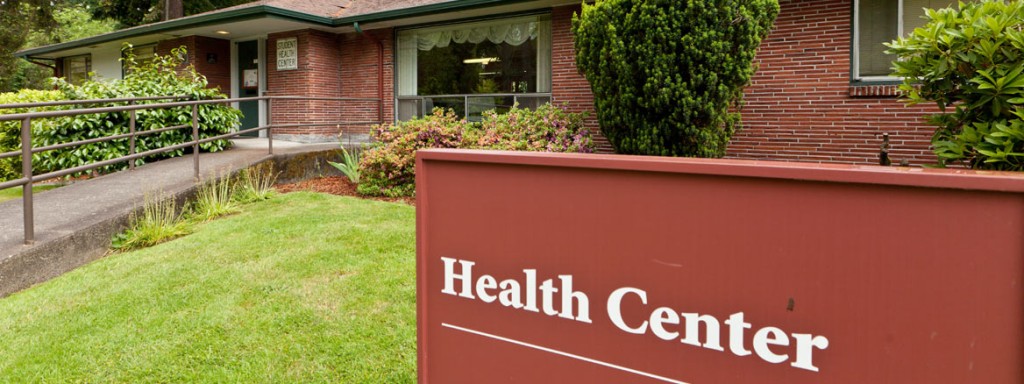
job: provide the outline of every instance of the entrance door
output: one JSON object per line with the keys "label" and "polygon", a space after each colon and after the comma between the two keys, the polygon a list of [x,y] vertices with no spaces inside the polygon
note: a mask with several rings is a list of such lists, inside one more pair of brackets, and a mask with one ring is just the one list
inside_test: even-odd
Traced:
{"label": "entrance door", "polygon": [[[254,40],[237,43],[239,97],[243,98],[259,96],[260,83],[259,66],[258,41]],[[244,101],[238,103],[239,109],[243,114],[240,129],[256,128],[259,124],[259,101]],[[241,136],[255,137],[259,136],[259,132],[247,133]]]}

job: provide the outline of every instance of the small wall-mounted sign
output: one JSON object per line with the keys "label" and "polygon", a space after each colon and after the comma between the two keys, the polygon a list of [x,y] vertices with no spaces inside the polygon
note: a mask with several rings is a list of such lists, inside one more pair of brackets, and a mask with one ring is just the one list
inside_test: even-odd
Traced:
{"label": "small wall-mounted sign", "polygon": [[258,88],[259,84],[258,77],[258,69],[248,69],[243,71],[243,88],[250,89],[254,89]]}
{"label": "small wall-mounted sign", "polygon": [[293,70],[298,68],[297,61],[298,52],[297,47],[297,38],[286,38],[277,40],[276,44],[277,48],[277,70]]}

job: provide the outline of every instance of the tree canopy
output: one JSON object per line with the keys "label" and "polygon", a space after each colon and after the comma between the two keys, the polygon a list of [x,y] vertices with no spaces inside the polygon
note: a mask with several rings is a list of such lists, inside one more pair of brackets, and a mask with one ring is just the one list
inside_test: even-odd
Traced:
{"label": "tree canopy", "polygon": [[[118,21],[123,28],[155,22],[162,20],[165,6],[165,0],[91,0],[95,2],[93,13],[96,18],[109,18]],[[190,0],[183,2],[183,11],[186,16],[246,3],[253,0]]]}

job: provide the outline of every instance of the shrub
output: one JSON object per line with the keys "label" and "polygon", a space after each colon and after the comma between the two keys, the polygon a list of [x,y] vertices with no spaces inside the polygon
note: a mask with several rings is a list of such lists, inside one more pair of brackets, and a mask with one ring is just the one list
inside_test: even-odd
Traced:
{"label": "shrub", "polygon": [[[182,59],[185,55],[184,48],[174,49],[170,55],[156,57],[150,62],[137,64],[129,46],[125,49],[128,73],[123,80],[88,81],[79,86],[70,84],[60,79],[55,80],[57,91],[43,95],[23,91],[8,97],[28,100],[35,96],[49,102],[53,99],[78,100],[160,96],[184,96],[193,100],[225,98],[218,90],[206,88],[207,80],[191,66],[181,69]],[[128,133],[129,112],[93,114],[34,120],[32,126],[34,147],[44,146]],[[33,172],[39,174],[116,158],[129,154],[129,139],[120,139],[111,141],[81,145],[63,149],[38,153],[33,156]],[[230,132],[239,122],[240,112],[226,104],[208,104],[198,107],[200,137],[205,138]],[[137,132],[176,125],[191,124],[191,107],[140,110],[137,114]],[[136,138],[136,153],[191,141],[191,129],[185,128]],[[20,122],[8,122],[0,125],[0,153],[20,149]],[[220,140],[200,145],[201,150],[214,152],[227,148],[229,141]],[[144,159],[137,159],[135,164],[182,155],[187,151],[180,149]],[[97,172],[108,172],[127,168],[127,162],[101,167]],[[36,110],[64,110],[112,105],[103,105],[50,107]],[[168,101],[161,100],[141,103],[160,103]],[[0,113],[17,113],[11,110],[4,110]],[[20,176],[20,165],[15,169]]]}
{"label": "shrub", "polygon": [[754,71],[751,63],[762,38],[768,34],[779,11],[778,1],[774,0],[666,1],[599,0],[592,5],[583,4],[582,12],[573,18],[577,64],[591,85],[594,94],[596,111],[601,130],[618,153],[675,156],[721,157],[740,121],[738,113],[729,111],[741,104],[742,90]]}
{"label": "shrub", "polygon": [[594,147],[589,129],[583,128],[583,116],[579,114],[571,114],[549,104],[545,104],[533,111],[527,109],[513,108],[504,114],[498,114],[492,110],[484,113],[484,117],[479,127],[468,130],[466,135],[470,147],[505,150],[564,152],[592,153]]}
{"label": "shrub", "polygon": [[[0,104],[18,104],[59,101],[64,99],[63,93],[56,91],[50,91],[30,90],[26,89],[15,93],[0,93]],[[17,121],[0,122],[0,152],[7,152],[20,149],[20,135],[21,123]],[[21,174],[21,156],[0,159],[0,180],[8,180],[19,178]],[[55,107],[49,108],[17,108],[0,110],[0,114],[15,114],[36,111],[51,110]],[[53,124],[52,119],[48,120],[38,120],[33,122],[33,127],[39,127],[43,124]]]}
{"label": "shrub", "polygon": [[458,119],[452,110],[445,112],[440,109],[435,109],[430,116],[394,124],[382,124],[374,129],[373,134],[377,144],[365,152],[360,162],[361,182],[357,188],[359,193],[366,195],[396,197],[413,195],[415,188],[415,150],[426,148],[461,148],[466,121]]}
{"label": "shrub", "polygon": [[545,105],[535,110],[521,109],[514,106],[508,113],[498,114],[493,111],[486,112],[481,123],[471,123],[456,117],[453,111],[434,110],[431,115],[405,122],[379,126],[374,129],[375,146],[364,152],[360,163],[361,181],[357,188],[360,194],[393,197],[413,196],[415,191],[415,151],[424,148],[455,148],[589,153],[594,149],[591,133],[583,127],[583,118],[581,114],[567,113],[552,105]]}
{"label": "shrub", "polygon": [[928,121],[938,127],[932,139],[933,148],[942,166],[953,161],[971,168],[1024,171],[1024,30],[1024,1],[983,0],[975,2],[961,2],[958,9],[927,10],[926,16],[928,23],[907,36],[890,43],[888,52],[897,56],[893,75],[905,78],[899,89],[909,104],[931,101],[936,103],[943,112],[930,117]]}

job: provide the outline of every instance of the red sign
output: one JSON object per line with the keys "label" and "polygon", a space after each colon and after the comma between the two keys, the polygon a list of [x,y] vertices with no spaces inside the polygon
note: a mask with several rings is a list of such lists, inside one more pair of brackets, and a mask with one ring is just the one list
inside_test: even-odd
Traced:
{"label": "red sign", "polygon": [[787,163],[610,156],[431,150],[418,153],[417,184],[419,373],[420,383],[918,383],[1019,383],[1024,376],[1024,174]]}

